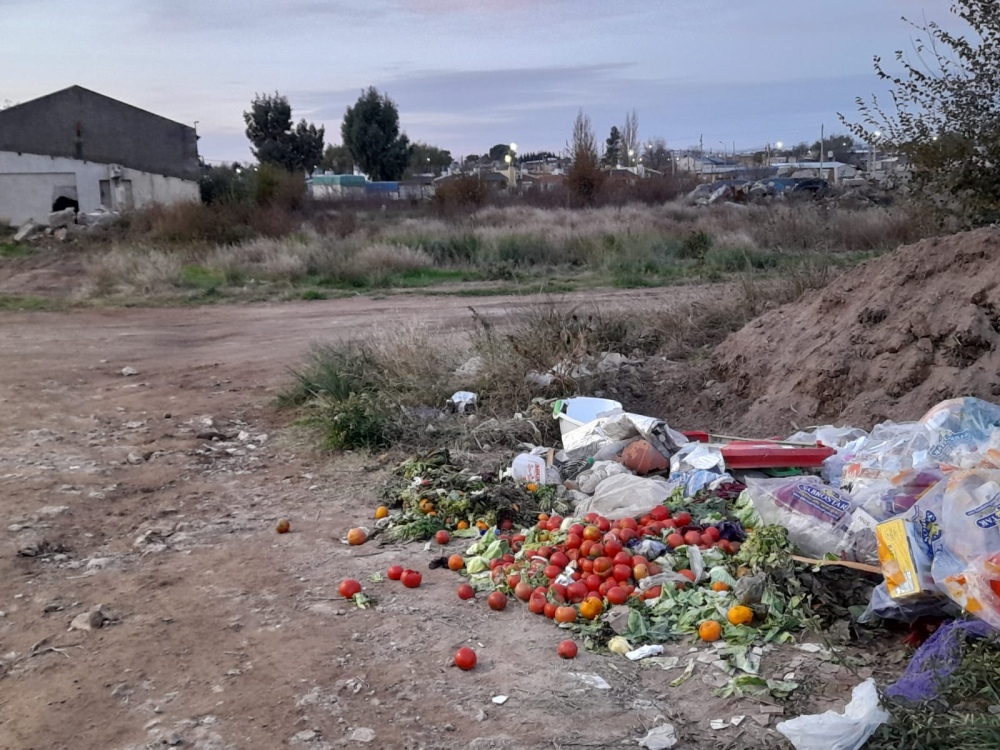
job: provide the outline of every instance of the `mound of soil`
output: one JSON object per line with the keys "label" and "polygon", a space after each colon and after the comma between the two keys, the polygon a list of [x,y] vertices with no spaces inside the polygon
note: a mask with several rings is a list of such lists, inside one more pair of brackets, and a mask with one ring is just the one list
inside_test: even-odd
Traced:
{"label": "mound of soil", "polygon": [[834,422],[868,428],[883,420],[915,420],[938,401],[959,396],[973,396],[996,401],[1000,394],[1000,229],[990,228],[948,237],[926,240],[856,267],[822,290],[765,314],[724,341],[713,355],[713,372],[729,405],[740,401],[746,406],[737,427],[759,433],[786,433],[790,428]]}

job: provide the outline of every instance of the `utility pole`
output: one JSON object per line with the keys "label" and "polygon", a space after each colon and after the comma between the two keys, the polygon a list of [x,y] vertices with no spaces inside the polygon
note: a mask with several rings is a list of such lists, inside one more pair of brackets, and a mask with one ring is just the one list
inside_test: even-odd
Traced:
{"label": "utility pole", "polygon": [[823,165],[825,146],[825,124],[821,126],[820,153],[820,166],[819,175],[820,179],[823,179]]}

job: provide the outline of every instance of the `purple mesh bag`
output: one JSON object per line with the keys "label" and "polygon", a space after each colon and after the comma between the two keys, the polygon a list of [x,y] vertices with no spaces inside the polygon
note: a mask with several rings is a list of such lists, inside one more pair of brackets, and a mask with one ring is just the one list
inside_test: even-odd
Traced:
{"label": "purple mesh bag", "polygon": [[944,682],[960,666],[963,656],[963,644],[968,637],[985,637],[995,631],[989,624],[980,620],[954,620],[943,625],[918,649],[907,668],[896,683],[884,690],[886,695],[899,700],[913,703],[927,701],[937,696]]}

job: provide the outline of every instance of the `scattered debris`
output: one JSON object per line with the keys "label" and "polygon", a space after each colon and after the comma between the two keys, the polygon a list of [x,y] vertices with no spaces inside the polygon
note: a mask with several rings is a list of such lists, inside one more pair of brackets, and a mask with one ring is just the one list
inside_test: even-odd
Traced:
{"label": "scattered debris", "polygon": [[649,750],[666,750],[675,746],[678,741],[675,728],[670,724],[666,724],[649,730],[645,737],[638,741],[639,747]]}
{"label": "scattered debris", "polygon": [[131,366],[126,366],[121,370],[121,374],[126,377],[132,377],[137,376],[141,373],[139,370]]}

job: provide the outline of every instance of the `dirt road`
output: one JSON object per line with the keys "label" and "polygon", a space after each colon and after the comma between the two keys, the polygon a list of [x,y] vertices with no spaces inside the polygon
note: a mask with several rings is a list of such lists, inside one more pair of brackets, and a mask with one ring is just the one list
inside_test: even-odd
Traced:
{"label": "dirt road", "polygon": [[[397,296],[382,301],[365,299],[284,304],[0,315],[0,680],[0,747],[22,749],[188,747],[207,749],[301,747],[448,748],[598,748],[633,743],[648,727],[673,719],[689,741],[685,746],[766,747],[763,727],[711,736],[707,719],[737,711],[724,700],[706,707],[701,680],[671,690],[666,684],[680,674],[584,653],[572,663],[555,658],[561,631],[518,606],[493,614],[481,602],[459,603],[454,573],[426,569],[432,553],[419,546],[350,548],[339,541],[348,528],[370,519],[379,474],[363,470],[363,458],[319,456],[282,429],[286,416],[273,413],[273,397],[313,341],[360,334],[376,325],[420,321],[450,332],[466,324],[468,299]],[[590,293],[561,300],[649,304],[698,292],[670,289],[639,293]],[[366,579],[396,562],[424,570],[424,586],[416,592]],[[337,584],[345,577],[360,578],[378,603],[362,611],[337,599]],[[473,645],[481,661],[475,672],[461,673],[450,662],[460,645]],[[495,315],[533,299],[475,299],[478,311]],[[612,689],[589,688],[575,673],[600,673]],[[293,534],[274,534],[279,517],[291,518]],[[71,622],[105,620],[102,628],[70,629]],[[212,443],[207,432],[225,433],[232,440]]]}

